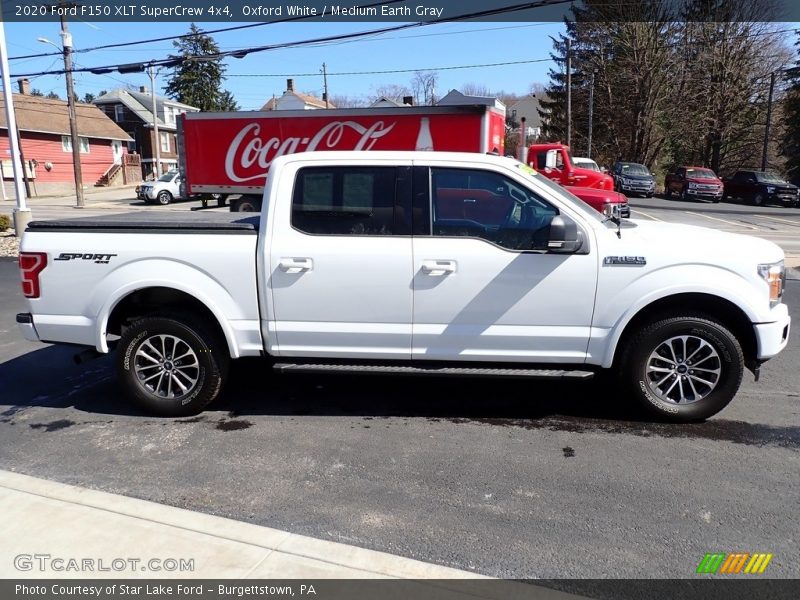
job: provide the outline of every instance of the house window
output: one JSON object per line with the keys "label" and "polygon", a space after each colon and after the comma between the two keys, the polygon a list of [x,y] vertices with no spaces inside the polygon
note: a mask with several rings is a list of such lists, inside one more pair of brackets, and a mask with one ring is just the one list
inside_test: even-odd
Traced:
{"label": "house window", "polygon": [[170,141],[169,136],[171,135],[167,132],[159,132],[160,140],[160,147],[162,152],[170,152]]}
{"label": "house window", "polygon": [[124,121],[124,107],[121,105],[115,105],[114,109],[115,111],[115,121],[118,122]]}
{"label": "house window", "polygon": [[[84,137],[79,137],[80,153],[84,154],[88,154],[90,151],[90,147],[88,138]],[[72,152],[72,148],[71,137],[67,135],[62,135],[62,150],[65,152]]]}
{"label": "house window", "polygon": [[172,124],[176,123],[175,122],[175,108],[171,106],[165,106],[165,110],[166,122]]}

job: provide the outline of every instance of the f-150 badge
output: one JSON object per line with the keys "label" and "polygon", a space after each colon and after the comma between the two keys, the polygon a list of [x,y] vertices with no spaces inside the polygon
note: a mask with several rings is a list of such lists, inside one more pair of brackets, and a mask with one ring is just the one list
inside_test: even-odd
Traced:
{"label": "f-150 badge", "polygon": [[639,256],[608,256],[604,258],[603,265],[646,265],[647,262],[645,257]]}

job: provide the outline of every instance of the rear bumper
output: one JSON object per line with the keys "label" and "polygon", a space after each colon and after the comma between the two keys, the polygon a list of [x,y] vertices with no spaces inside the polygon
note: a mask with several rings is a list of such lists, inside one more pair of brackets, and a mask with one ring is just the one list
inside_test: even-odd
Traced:
{"label": "rear bumper", "polygon": [[18,328],[25,339],[32,342],[39,342],[40,339],[33,322],[33,316],[29,313],[20,313],[16,315],[16,320]]}
{"label": "rear bumper", "polygon": [[791,321],[786,305],[782,304],[776,309],[781,309],[779,318],[775,322],[754,324],[754,328],[757,342],[758,350],[757,358],[760,360],[766,360],[772,358],[783,350],[787,345],[790,333]]}

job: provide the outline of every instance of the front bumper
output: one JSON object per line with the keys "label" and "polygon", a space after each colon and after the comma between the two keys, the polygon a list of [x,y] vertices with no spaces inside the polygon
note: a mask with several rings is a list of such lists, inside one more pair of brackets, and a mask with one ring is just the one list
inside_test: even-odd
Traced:
{"label": "front bumper", "polygon": [[638,194],[654,194],[655,190],[655,185],[645,184],[628,184],[622,183],[619,185],[620,191]]}
{"label": "front bumper", "polygon": [[778,318],[775,322],[754,324],[754,329],[756,337],[758,350],[757,359],[762,360],[770,359],[779,353],[786,347],[789,337],[791,325],[791,318],[788,313],[788,307],[784,304],[780,304],[774,309],[778,314]]}
{"label": "front bumper", "polygon": [[686,188],[685,193],[687,197],[699,199],[703,199],[716,200],[718,201],[722,199],[723,194],[722,190],[717,191],[709,190],[704,190],[692,189]]}
{"label": "front bumper", "polygon": [[156,197],[154,190],[150,189],[142,191],[141,189],[137,191],[137,199],[144,200],[154,200]]}
{"label": "front bumper", "polygon": [[25,340],[33,342],[39,342],[40,339],[33,322],[33,316],[29,313],[20,313],[16,315],[16,320],[18,327]]}
{"label": "front bumper", "polygon": [[781,193],[768,194],[768,201],[774,203],[778,203],[791,206],[797,204],[800,200],[796,194],[791,194]]}

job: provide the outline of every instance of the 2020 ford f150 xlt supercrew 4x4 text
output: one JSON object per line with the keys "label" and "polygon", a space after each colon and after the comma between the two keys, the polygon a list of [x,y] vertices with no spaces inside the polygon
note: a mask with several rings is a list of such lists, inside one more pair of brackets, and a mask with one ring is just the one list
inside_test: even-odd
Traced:
{"label": "2020 ford f150 xlt supercrew 4x4 text", "polygon": [[704,229],[656,222],[630,222],[599,214],[558,185],[513,159],[477,154],[406,152],[325,152],[288,155],[274,160],[259,217],[230,214],[171,217],[33,222],[24,235],[19,259],[29,310],[16,318],[26,339],[86,345],[103,354],[115,345],[121,384],[132,397],[154,414],[179,415],[200,411],[220,393],[231,358],[268,355],[278,370],[428,373],[462,375],[586,378],[607,368],[619,375],[618,389],[661,418],[688,420],[707,418],[722,409],[737,393],[745,366],[757,372],[758,364],[782,351],[787,342],[791,318],[781,299],[784,280],[783,250],[769,241]]}

